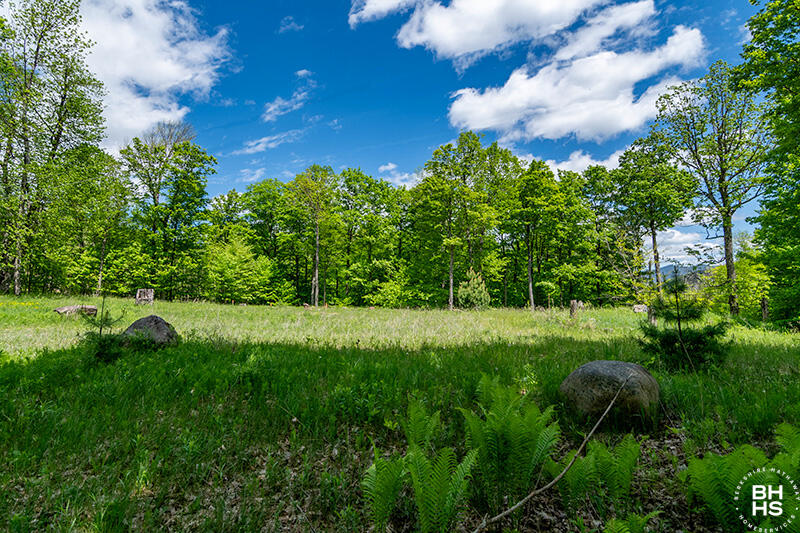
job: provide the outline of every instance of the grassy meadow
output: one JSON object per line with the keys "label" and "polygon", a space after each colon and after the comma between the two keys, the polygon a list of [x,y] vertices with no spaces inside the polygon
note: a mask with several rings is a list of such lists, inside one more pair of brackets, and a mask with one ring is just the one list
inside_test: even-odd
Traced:
{"label": "grassy meadow", "polygon": [[[639,431],[642,446],[630,510],[639,513],[662,511],[651,524],[658,531],[719,531],[720,527],[688,502],[678,477],[690,457],[750,442],[769,451],[778,423],[800,424],[800,335],[734,326],[729,356],[722,367],[697,374],[664,372],[640,350],[637,340],[640,316],[627,309],[587,309],[571,320],[563,309],[534,313],[521,310],[464,311],[270,307],[156,302],[153,306],[135,307],[131,300],[107,299],[112,313],[126,312],[116,331],[142,316],[155,313],[173,324],[183,339],[179,345],[155,351],[132,350],[111,364],[98,362],[81,341],[89,326],[79,318],[59,316],[51,310],[61,305],[101,302],[91,298],[0,298],[0,530],[21,531],[55,530],[110,531],[142,530],[217,531],[367,531],[370,527],[359,485],[374,456],[373,445],[384,451],[401,450],[406,444],[401,426],[411,401],[441,413],[442,427],[434,436],[434,443],[464,451],[464,420],[458,408],[475,409],[476,389],[482,375],[496,376],[502,384],[528,392],[540,407],[554,405],[562,434],[556,455],[576,446],[591,425],[565,409],[557,389],[562,380],[579,365],[595,359],[620,359],[647,366],[661,385],[661,409],[657,424]],[[520,531],[602,531],[603,518],[590,508],[572,514],[553,493],[529,503],[523,516],[506,525]],[[411,503],[400,504],[394,530],[414,530]],[[613,425],[604,426],[597,439],[613,444],[625,433]],[[464,528],[481,521],[479,512],[470,509],[460,518]]]}

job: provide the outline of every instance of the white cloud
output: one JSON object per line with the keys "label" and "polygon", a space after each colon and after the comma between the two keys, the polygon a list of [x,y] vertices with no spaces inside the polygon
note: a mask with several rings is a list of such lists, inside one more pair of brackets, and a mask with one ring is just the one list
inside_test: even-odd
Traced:
{"label": "white cloud", "polygon": [[599,165],[603,166],[609,169],[613,169],[619,167],[619,158],[624,152],[624,150],[619,150],[612,153],[609,157],[604,160],[596,160],[589,154],[580,149],[571,153],[567,160],[559,162],[552,160],[545,161],[554,171],[559,170],[582,172],[590,166]]}
{"label": "white cloud", "polygon": [[568,0],[554,1],[532,0],[453,0],[446,6],[437,1],[426,1],[417,3],[414,12],[397,34],[398,43],[405,48],[423,46],[432,51],[440,58],[456,59],[460,68],[465,67],[478,58],[516,43],[543,38],[569,26],[586,10],[602,3],[606,0]]}
{"label": "white cloud", "polygon": [[570,36],[566,45],[559,49],[555,55],[555,59],[564,60],[586,56],[595,52],[610,38],[617,34],[620,30],[642,32],[647,29],[646,21],[656,14],[653,0],[642,0],[642,1],[612,6],[605,9],[593,17],[583,26]]}
{"label": "white cloud", "polygon": [[411,187],[420,181],[420,175],[417,173],[398,172],[398,165],[394,163],[390,162],[379,167],[379,177],[389,182],[398,187]]}
{"label": "white cloud", "polygon": [[95,44],[88,57],[88,66],[103,82],[108,93],[104,100],[107,125],[107,146],[114,150],[160,121],[182,119],[190,110],[178,100],[181,95],[190,94],[199,99],[207,98],[220,75],[220,68],[230,57],[227,29],[221,28],[210,34],[200,28],[193,11],[186,2],[178,0],[167,2],[156,0],[83,0],[82,5],[83,27]]}
{"label": "white cloud", "polygon": [[305,69],[297,71],[295,74],[302,82],[289,99],[278,97],[270,103],[266,104],[262,118],[263,122],[274,122],[279,117],[301,108],[306,104],[310,97],[312,90],[316,87],[316,83],[312,77],[312,72]]}
{"label": "white cloud", "polygon": [[[688,252],[686,248],[701,251],[702,250],[713,254],[721,250],[721,246],[717,243],[712,243],[706,240],[705,237],[698,232],[688,231],[684,232],[674,228],[656,233],[659,250],[659,255],[663,266],[670,261],[675,261],[681,263],[694,263],[698,260]],[[647,249],[651,249],[651,242],[649,237],[645,237],[644,242]]]}
{"label": "white cloud", "polygon": [[354,27],[360,23],[385,17],[391,13],[405,9],[413,5],[417,4],[420,0],[353,0],[348,20],[351,27]]}
{"label": "white cloud", "polygon": [[257,139],[246,141],[243,148],[232,152],[232,155],[236,155],[253,154],[263,152],[269,149],[273,149],[283,144],[296,142],[304,134],[305,130],[295,129],[269,136],[267,136]]}
{"label": "white cloud", "polygon": [[[668,86],[681,81],[671,70],[692,68],[701,65],[706,51],[704,37],[698,29],[677,26],[662,46],[645,45],[657,34],[655,0],[639,0],[615,4],[607,0],[409,0],[353,0],[350,16],[351,26],[404,10],[411,10],[411,15],[396,35],[401,47],[425,46],[440,58],[452,59],[459,71],[484,55],[503,50],[516,43],[530,42],[539,57],[529,57],[529,64],[517,68],[501,87],[465,88],[455,92],[449,112],[450,124],[460,129],[491,130],[500,133],[502,143],[538,138],[556,139],[573,136],[580,140],[601,141],[625,131],[636,131],[655,115],[655,101]],[[553,50],[551,54],[539,54],[544,47]]]}
{"label": "white cloud", "polygon": [[678,26],[664,45],[649,51],[635,50],[624,52],[602,51],[567,62],[551,62],[532,74],[525,66],[514,71],[502,87],[488,88],[482,91],[472,88],[456,91],[449,113],[450,123],[458,128],[499,131],[506,141],[539,138],[556,139],[571,135],[581,140],[602,140],[624,131],[637,130],[655,115],[655,100],[669,86],[680,80],[666,76],[637,97],[633,91],[637,85],[671,67],[697,66],[705,53],[704,39],[699,30]]}
{"label": "white cloud", "polygon": [[281,21],[278,31],[278,33],[282,33],[294,31],[298,31],[303,30],[304,26],[297,23],[292,16],[285,16]]}
{"label": "white cloud", "polygon": [[239,182],[250,183],[258,181],[262,179],[266,176],[266,168],[262,167],[257,168],[245,168],[240,170],[240,177]]}

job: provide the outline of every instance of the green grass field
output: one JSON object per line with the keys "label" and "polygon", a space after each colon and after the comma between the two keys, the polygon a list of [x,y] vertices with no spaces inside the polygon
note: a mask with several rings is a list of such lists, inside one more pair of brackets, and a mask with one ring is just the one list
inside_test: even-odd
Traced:
{"label": "green grass field", "polygon": [[[75,303],[100,303],[92,298],[0,298],[0,530],[61,530],[352,531],[369,529],[359,484],[373,457],[373,443],[383,450],[400,450],[406,444],[400,425],[411,400],[441,412],[443,427],[434,442],[464,451],[464,429],[459,407],[474,408],[476,387],[483,374],[497,376],[502,384],[527,389],[539,406],[555,405],[564,437],[560,452],[580,441],[590,424],[569,414],[557,393],[560,382],[581,363],[597,359],[619,359],[647,365],[661,385],[661,413],[657,426],[648,428],[635,481],[634,512],[663,511],[655,522],[658,531],[717,531],[702,513],[690,511],[677,478],[688,456],[751,442],[769,449],[776,424],[800,424],[800,336],[736,326],[730,333],[734,341],[724,367],[698,374],[662,373],[641,351],[636,340],[641,316],[624,309],[587,310],[572,321],[564,310],[533,314],[520,310],[458,311],[228,306],[199,303],[157,303],[151,307],[135,307],[130,300],[107,300],[114,314],[125,310],[124,326],[146,314],[157,314],[174,325],[183,338],[180,345],[156,351],[131,351],[110,365],[96,361],[80,340],[88,328],[81,319],[56,316],[54,307]],[[521,531],[579,530],[554,494],[536,502],[514,526]],[[618,441],[623,433],[609,425],[597,437],[608,442]],[[413,531],[410,506],[401,506],[399,523]],[[462,518],[462,524],[476,524],[482,517],[470,510]],[[590,510],[582,513],[588,524],[595,518]]]}

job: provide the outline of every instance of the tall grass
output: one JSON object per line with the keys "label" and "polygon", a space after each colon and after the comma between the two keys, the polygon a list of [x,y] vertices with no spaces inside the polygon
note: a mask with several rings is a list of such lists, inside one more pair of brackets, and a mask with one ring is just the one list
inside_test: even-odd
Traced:
{"label": "tall grass", "polygon": [[[465,440],[460,408],[473,409],[481,374],[497,376],[501,384],[537,383],[530,391],[539,406],[555,405],[568,436],[585,429],[580,420],[567,419],[557,390],[562,379],[582,363],[596,359],[619,359],[648,364],[635,339],[639,317],[628,310],[590,310],[571,321],[561,310],[536,314],[518,310],[467,312],[329,308],[310,309],[157,302],[153,307],[136,307],[120,299],[107,301],[115,313],[126,309],[126,324],[152,312],[171,322],[185,339],[180,345],[156,351],[129,351],[111,365],[97,362],[79,341],[86,328],[81,320],[56,316],[52,308],[73,303],[95,303],[93,299],[13,298],[0,298],[0,346],[5,361],[0,367],[0,529],[96,529],[285,530],[358,530],[367,528],[358,484],[373,458],[373,444],[386,451],[404,444],[400,422],[410,402],[418,402],[452,422],[443,428],[436,445],[460,448]],[[800,424],[799,337],[738,327],[732,333],[736,341],[724,366],[702,374],[670,374],[652,369],[662,388],[662,426],[678,427],[699,447],[723,441],[733,443],[768,438],[779,421]]]}

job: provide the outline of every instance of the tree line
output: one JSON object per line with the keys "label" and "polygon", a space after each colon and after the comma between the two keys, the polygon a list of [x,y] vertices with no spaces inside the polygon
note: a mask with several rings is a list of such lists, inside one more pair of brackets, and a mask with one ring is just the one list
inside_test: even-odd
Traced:
{"label": "tree line", "polygon": [[[161,123],[133,140],[116,157],[101,149],[103,87],[84,62],[91,43],[79,30],[78,1],[27,0],[14,7],[0,29],[1,50],[0,152],[0,290],[7,292],[50,292],[131,294],[138,288],[153,287],[161,299],[210,299],[219,302],[403,306],[458,306],[460,286],[483,287],[493,305],[528,307],[559,304],[575,299],[601,305],[645,300],[664,283],[657,234],[689,215],[723,243],[706,260],[723,264],[706,277],[708,297],[738,315],[742,298],[752,315],[752,284],[771,294],[776,318],[791,318],[798,266],[796,139],[797,108],[786,102],[798,81],[785,71],[792,63],[765,60],[763,50],[785,45],[787,33],[796,40],[797,27],[775,26],[774,19],[796,7],[790,2],[772,2],[750,21],[753,41],[744,48],[745,65],[734,67],[717,61],[703,78],[671,87],[658,101],[658,116],[650,131],[626,150],[617,169],[591,166],[583,172],[554,171],[541,160],[524,161],[496,143],[486,145],[476,132],[462,132],[455,142],[438,147],[420,169],[414,187],[396,187],[355,167],[336,172],[328,166],[313,165],[287,182],[269,178],[209,199],[206,188],[217,161],[196,143],[191,125],[178,122]],[[767,192],[754,242],[735,256],[733,221],[740,208]]]}

